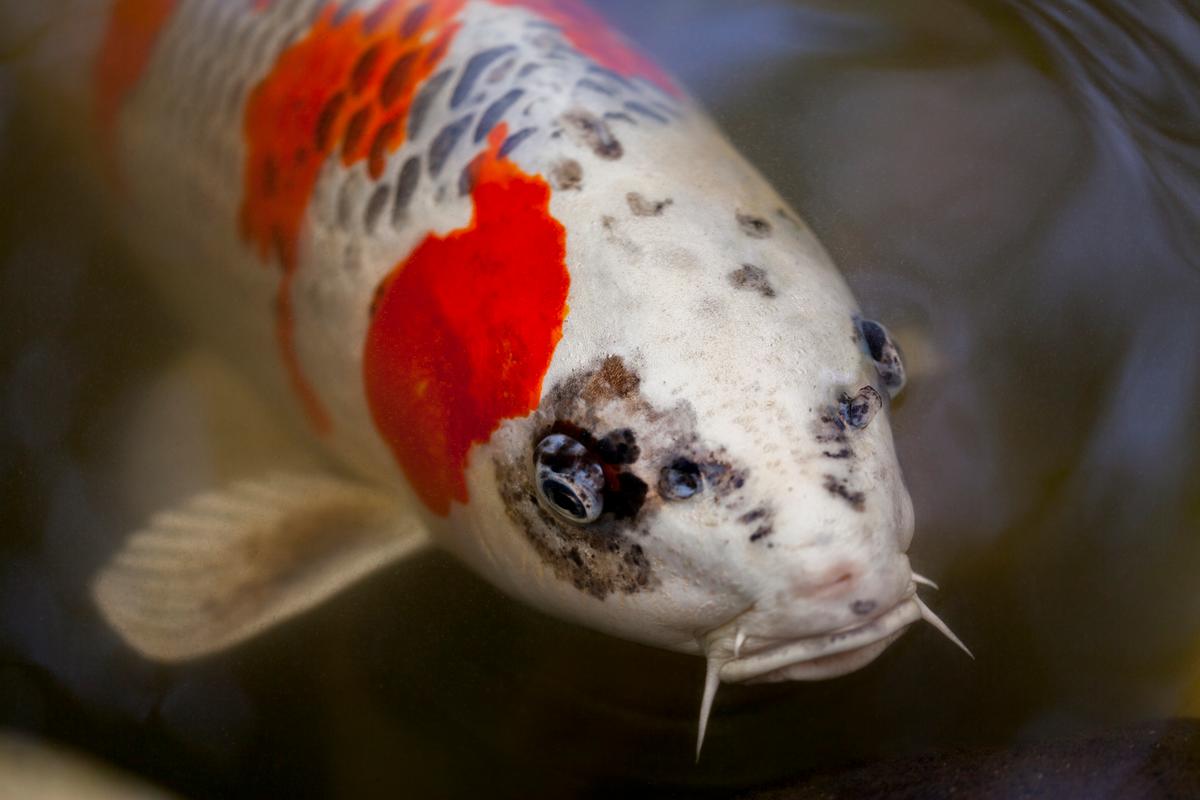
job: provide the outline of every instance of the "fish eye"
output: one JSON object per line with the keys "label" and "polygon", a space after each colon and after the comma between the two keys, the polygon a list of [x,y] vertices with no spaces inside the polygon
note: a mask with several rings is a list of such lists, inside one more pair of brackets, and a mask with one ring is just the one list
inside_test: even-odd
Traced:
{"label": "fish eye", "polygon": [[896,397],[903,389],[906,383],[906,374],[900,349],[884,326],[878,322],[863,319],[859,324],[866,345],[882,381],[890,397]]}
{"label": "fish eye", "polygon": [[704,484],[702,472],[698,464],[686,458],[678,458],[661,470],[659,484],[659,492],[663,497],[673,500],[686,500],[701,492]]}
{"label": "fish eye", "polygon": [[538,497],[546,508],[564,520],[576,524],[587,524],[595,521],[602,515],[605,478],[603,468],[582,443],[564,434],[550,434],[541,440],[534,452],[534,479]]}
{"label": "fish eye", "polygon": [[841,396],[839,404],[839,415],[844,422],[851,427],[858,429],[866,428],[874,417],[883,406],[883,400],[879,393],[872,386],[863,386],[857,394],[852,397],[847,394]]}

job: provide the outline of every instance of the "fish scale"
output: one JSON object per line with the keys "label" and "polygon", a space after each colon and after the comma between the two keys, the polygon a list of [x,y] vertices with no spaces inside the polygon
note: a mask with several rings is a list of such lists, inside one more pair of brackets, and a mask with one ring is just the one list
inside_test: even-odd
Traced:
{"label": "fish scale", "polygon": [[[883,325],[864,319],[839,272],[807,226],[671,79],[576,0],[369,0],[343,4],[305,0],[116,0],[62,22],[84,46],[91,54],[40,76],[77,120],[90,120],[89,146],[99,153],[116,216],[165,301],[201,340],[256,383],[277,414],[293,417],[314,446],[340,462],[340,476],[270,475],[213,492],[151,519],[100,573],[93,588],[103,614],[133,647],[154,658],[178,661],[232,646],[429,543],[444,547],[509,594],[556,615],[626,638],[708,658],[700,738],[719,682],[824,678],[863,668],[918,618],[954,637],[919,598],[907,555],[915,519],[892,444],[889,400],[905,383],[900,352]],[[211,512],[251,504],[243,519]]]}

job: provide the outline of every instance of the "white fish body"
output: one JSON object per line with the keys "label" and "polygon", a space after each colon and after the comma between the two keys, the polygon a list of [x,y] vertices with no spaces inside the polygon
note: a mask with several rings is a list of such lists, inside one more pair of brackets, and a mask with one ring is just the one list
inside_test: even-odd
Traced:
{"label": "white fish body", "polygon": [[708,657],[706,712],[718,680],[820,679],[862,667],[927,611],[918,599],[907,556],[914,516],[892,445],[887,398],[904,383],[898,352],[882,326],[864,321],[844,281],[810,231],[691,101],[579,4],[546,0],[367,1],[344,7],[312,0],[117,0],[77,27],[76,51],[95,53],[92,77],[56,76],[90,119],[124,227],[173,309],[257,383],[278,410],[295,415],[352,478],[277,476],[216,491],[151,521],[99,576],[96,595],[107,616],[132,645],[153,658],[187,658],[227,646],[318,602],[359,577],[420,547],[428,535],[508,593],[549,612],[628,639]]}

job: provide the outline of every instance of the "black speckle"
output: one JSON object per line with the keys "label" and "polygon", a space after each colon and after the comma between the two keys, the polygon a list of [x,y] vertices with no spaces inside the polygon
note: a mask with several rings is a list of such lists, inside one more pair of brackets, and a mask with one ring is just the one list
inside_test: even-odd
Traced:
{"label": "black speckle", "polygon": [[382,52],[382,43],[377,43],[361,54],[352,69],[350,84],[352,94],[360,94],[365,88],[374,71]]}
{"label": "black speckle", "polygon": [[382,83],[379,96],[379,101],[384,108],[388,107],[399,98],[408,84],[411,71],[416,59],[417,53],[413,51],[400,56],[389,68]]}
{"label": "black speckle", "polygon": [[844,500],[851,505],[853,509],[860,512],[864,510],[865,506],[865,494],[860,491],[853,491],[849,489],[845,480],[837,478],[831,475],[826,475],[825,478],[824,488],[831,494]]}
{"label": "black speckle", "polygon": [[428,169],[431,176],[436,178],[440,173],[455,146],[470,126],[474,115],[467,115],[445,126],[436,136],[430,146],[428,157]]}
{"label": "black speckle", "polygon": [[759,520],[766,516],[767,510],[763,508],[758,508],[739,517],[738,522],[742,524],[750,524]]}
{"label": "black speckle", "polygon": [[604,120],[583,109],[575,109],[564,114],[561,119],[594,154],[606,160],[617,160],[623,156],[623,148]]}
{"label": "black speckle", "polygon": [[398,224],[403,218],[418,186],[421,172],[419,156],[414,155],[407,159],[400,171],[395,192],[392,216],[393,225]]}
{"label": "black speckle", "polygon": [[406,16],[402,24],[400,33],[403,38],[409,38],[415,34],[424,24],[431,10],[431,5],[427,2],[419,5],[412,9]]}
{"label": "black speckle", "polygon": [[612,111],[604,113],[604,119],[610,121],[622,121],[636,126],[637,124],[636,120],[629,115],[623,112],[610,112]]}
{"label": "black speckle", "polygon": [[873,612],[877,607],[877,602],[873,600],[856,600],[849,606],[853,614],[860,616],[866,616]]}
{"label": "black speckle", "polygon": [[767,298],[774,298],[776,293],[764,270],[754,265],[745,264],[728,275],[731,285],[738,289],[754,291]]}
{"label": "black speckle", "polygon": [[434,75],[426,80],[413,101],[409,114],[407,126],[407,135],[409,139],[416,139],[420,134],[426,117],[437,95],[450,79],[452,72],[449,68]]}
{"label": "black speckle", "polygon": [[637,114],[660,123],[665,124],[669,123],[669,119],[641,103],[634,101],[629,101],[625,103],[625,108]]}
{"label": "black speckle", "polygon": [[582,187],[583,173],[581,165],[573,159],[563,159],[555,164],[551,169],[551,180],[554,188],[561,191],[566,190],[578,190]]}
{"label": "black speckle", "polygon": [[391,193],[391,187],[383,183],[375,188],[368,202],[365,213],[365,229],[368,233],[373,232],[378,221],[388,203]]}
{"label": "black speckle", "polygon": [[760,526],[750,535],[749,540],[752,542],[757,542],[768,537],[774,533],[773,526],[767,525]]}
{"label": "black speckle", "polygon": [[835,459],[845,459],[850,458],[853,454],[852,450],[848,447],[844,447],[835,451],[825,451],[821,454],[826,458]]}
{"label": "black speckle", "polygon": [[342,152],[344,157],[352,153],[358,146],[365,132],[371,113],[369,106],[364,106],[354,113],[348,122],[342,143],[343,148]]}
{"label": "black speckle", "polygon": [[589,67],[589,73],[590,73],[622,86],[628,90],[634,92],[640,92],[638,86],[620,74],[610,69],[594,64]]}
{"label": "black speckle", "polygon": [[537,129],[533,127],[526,127],[510,135],[503,143],[499,151],[500,158],[506,157],[522,143],[528,138],[535,133]]}
{"label": "black speckle", "polygon": [[501,82],[510,74],[515,67],[517,61],[516,57],[510,57],[491,70],[485,78],[486,83],[494,85]]}
{"label": "black speckle", "polygon": [[511,45],[504,45],[479,52],[469,59],[464,69],[460,79],[452,94],[450,104],[452,108],[458,108],[470,95],[482,73],[497,60],[516,49]]}
{"label": "black speckle", "polygon": [[770,238],[773,232],[773,227],[769,221],[760,217],[739,212],[737,215],[737,221],[744,234],[752,238],[761,239]]}
{"label": "black speckle", "polygon": [[576,87],[579,89],[584,89],[596,92],[608,96],[614,96],[617,92],[610,87],[606,86],[588,78],[584,78],[577,82]]}
{"label": "black speckle", "polygon": [[523,90],[517,89],[512,89],[494,102],[484,111],[476,128],[473,139],[476,143],[481,142],[484,138],[504,116],[515,102],[524,94]]}
{"label": "black speckle", "polygon": [[334,125],[346,100],[345,93],[339,92],[332,97],[323,107],[318,119],[316,127],[315,143],[318,150],[324,152],[330,144]]}
{"label": "black speckle", "polygon": [[597,453],[603,462],[614,465],[622,465],[633,464],[639,459],[641,452],[636,442],[636,436],[632,430],[627,428],[613,431],[597,442],[596,447]]}
{"label": "black speckle", "polygon": [[639,193],[635,192],[631,192],[626,195],[628,204],[632,212],[635,216],[647,217],[654,217],[661,216],[666,208],[673,204],[673,200],[669,198],[658,201],[652,201],[648,200]]}

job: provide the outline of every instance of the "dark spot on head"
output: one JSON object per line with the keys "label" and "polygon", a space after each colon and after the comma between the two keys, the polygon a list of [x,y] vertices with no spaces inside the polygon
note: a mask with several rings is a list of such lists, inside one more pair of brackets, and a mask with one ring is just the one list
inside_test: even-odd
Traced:
{"label": "dark spot on head", "polygon": [[736,216],[739,226],[745,235],[758,239],[765,239],[770,237],[773,231],[773,227],[769,221],[764,218],[739,212]]}
{"label": "dark spot on head", "polygon": [[834,451],[823,451],[822,455],[827,458],[834,459],[845,459],[849,458],[853,455],[853,451],[849,447],[844,447]]}
{"label": "dark spot on head", "polygon": [[632,464],[636,462],[640,456],[640,449],[637,444],[635,433],[630,429],[626,428],[613,431],[597,442],[596,450],[601,460],[608,464],[621,465]]}
{"label": "dark spot on head", "polygon": [[773,534],[773,527],[769,525],[761,525],[750,535],[749,540],[752,542],[757,542],[766,538]]}
{"label": "dark spot on head", "polygon": [[654,217],[661,216],[667,207],[673,204],[673,200],[669,198],[657,201],[652,201],[648,200],[639,193],[631,192],[626,195],[627,201],[631,211],[636,216],[647,217]]}
{"label": "dark spot on head", "polygon": [[744,524],[750,524],[766,516],[767,512],[765,508],[758,508],[745,514],[738,518],[738,522]]}
{"label": "dark spot on head", "polygon": [[583,171],[579,162],[573,159],[562,159],[554,164],[551,169],[551,182],[555,189],[559,191],[578,190],[582,187]]}
{"label": "dark spot on head", "polygon": [[850,607],[853,614],[860,616],[865,616],[873,612],[877,607],[877,602],[873,600],[855,600]]}
{"label": "dark spot on head", "polygon": [[611,512],[615,518],[621,520],[635,518],[643,505],[648,492],[648,485],[635,475],[628,472],[620,472],[617,476],[617,485],[615,490],[610,489],[604,493],[605,513]]}
{"label": "dark spot on head", "polygon": [[766,272],[757,266],[745,264],[728,275],[731,285],[738,289],[754,291],[767,298],[772,298],[776,296],[776,292],[769,280]]}
{"label": "dark spot on head", "polygon": [[842,498],[855,510],[861,512],[865,507],[865,494],[860,491],[853,491],[849,489],[847,482],[832,475],[825,475],[824,487],[831,495]]}
{"label": "dark spot on head", "polygon": [[603,159],[614,160],[621,158],[623,154],[623,148],[605,121],[585,109],[577,108],[562,114],[561,120],[577,139],[591,150],[594,154]]}

